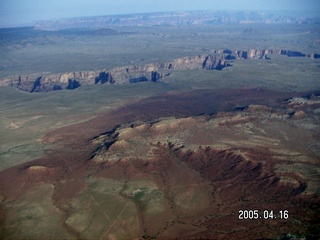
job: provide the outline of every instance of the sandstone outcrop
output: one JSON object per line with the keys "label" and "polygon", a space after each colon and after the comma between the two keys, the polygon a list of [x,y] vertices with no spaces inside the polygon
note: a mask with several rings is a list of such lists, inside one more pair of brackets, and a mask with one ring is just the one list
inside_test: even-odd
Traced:
{"label": "sandstone outcrop", "polygon": [[252,49],[245,51],[239,50],[233,51],[227,49],[222,51],[225,55],[225,59],[229,60],[242,59],[269,59],[268,55],[273,54],[284,55],[290,57],[307,57],[315,59],[320,57],[320,55],[316,53],[310,54],[305,54],[301,52],[281,49],[276,50],[270,49]]}
{"label": "sandstone outcrop", "polygon": [[214,50],[208,55],[199,55],[179,58],[169,62],[152,63],[142,66],[135,65],[118,67],[108,70],[71,72],[60,74],[47,74],[40,76],[34,75],[9,77],[0,81],[0,87],[7,86],[15,87],[23,91],[32,92],[45,92],[65,89],[72,90],[84,85],[95,84],[123,84],[150,81],[154,82],[169,75],[172,71],[179,70],[190,70],[194,69],[215,70],[221,70],[226,67],[230,66],[231,60],[248,59],[268,59],[271,54],[284,55],[290,57],[306,57],[314,59],[320,58],[320,55],[316,53],[310,54],[306,54],[296,51],[287,50],[281,49],[277,50],[269,49],[261,49],[237,50],[233,51],[228,49],[223,50]]}
{"label": "sandstone outcrop", "polygon": [[57,74],[48,74],[40,76],[18,76],[6,79],[3,80],[0,86],[11,86],[30,93],[37,92],[43,92],[66,89],[71,90],[78,88],[82,85],[97,84],[119,84],[134,83],[148,81],[152,81],[154,82],[169,75],[171,71],[178,70],[198,69],[213,70],[220,70],[229,65],[221,56],[211,55],[196,55],[198,56],[185,57],[176,59],[172,62],[162,63],[148,64],[144,66],[138,66],[134,65],[130,66],[118,67],[109,70],[97,71],[87,71]]}

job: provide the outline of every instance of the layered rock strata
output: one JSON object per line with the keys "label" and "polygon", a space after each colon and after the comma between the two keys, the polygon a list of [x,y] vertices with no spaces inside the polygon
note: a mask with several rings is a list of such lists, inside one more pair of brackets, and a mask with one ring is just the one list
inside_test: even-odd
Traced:
{"label": "layered rock strata", "polygon": [[45,92],[65,89],[72,90],[84,85],[97,84],[119,84],[134,83],[148,81],[157,81],[162,78],[168,76],[173,70],[191,70],[195,69],[214,70],[221,70],[230,65],[230,61],[242,59],[269,59],[269,54],[274,54],[285,55],[289,57],[299,57],[320,58],[320,54],[305,54],[300,52],[280,49],[281,50],[263,49],[251,49],[246,51],[238,50],[233,51],[227,49],[223,50],[214,50],[208,55],[199,55],[179,58],[170,62],[154,63],[141,66],[134,65],[130,66],[116,67],[110,70],[70,72],[59,74],[46,74],[39,76],[34,75],[22,76],[15,76],[0,80],[0,87],[8,86],[15,87],[23,91],[32,92]]}
{"label": "layered rock strata", "polygon": [[119,84],[134,83],[146,81],[156,81],[159,79],[169,75],[170,71],[177,70],[200,69],[212,70],[215,69],[220,70],[229,65],[228,64],[223,57],[212,55],[197,55],[197,56],[178,58],[171,62],[163,63],[148,64],[144,66],[129,66],[117,67],[109,70],[97,71],[90,71],[72,72],[60,74],[48,74],[40,76],[17,76],[5,79],[1,81],[0,86],[11,86],[27,92],[44,92],[56,90],[67,89],[71,90],[80,87],[81,85],[96,84]]}

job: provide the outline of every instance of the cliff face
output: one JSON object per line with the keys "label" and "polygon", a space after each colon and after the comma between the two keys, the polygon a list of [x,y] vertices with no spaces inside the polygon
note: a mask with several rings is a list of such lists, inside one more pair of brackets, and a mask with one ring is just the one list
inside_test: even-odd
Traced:
{"label": "cliff face", "polygon": [[0,82],[0,86],[11,86],[27,92],[43,92],[66,89],[71,90],[78,88],[82,85],[95,84],[119,84],[134,83],[146,81],[157,81],[162,78],[168,76],[173,70],[190,70],[194,69],[215,70],[220,70],[230,65],[230,60],[249,59],[269,59],[269,55],[276,54],[285,55],[289,57],[299,57],[320,58],[320,55],[315,53],[309,55],[296,51],[285,50],[281,49],[277,50],[267,49],[251,49],[246,51],[238,50],[232,51],[227,49],[225,50],[215,50],[209,55],[199,55],[179,58],[170,62],[149,64],[142,66],[129,66],[117,67],[109,70],[97,71],[90,71],[72,72],[60,74],[50,74],[39,76],[32,75],[26,76],[17,76],[5,79]]}
{"label": "cliff face", "polygon": [[5,85],[15,87],[23,91],[32,92],[45,92],[57,90],[67,89],[71,90],[79,87],[83,84],[90,84],[90,80],[94,78],[99,75],[99,71],[93,72],[95,71],[89,71],[87,72],[77,72],[58,74],[50,74],[39,76],[35,76],[31,75],[27,76],[19,76],[5,79],[2,85]]}
{"label": "cliff face", "polygon": [[270,49],[252,49],[245,51],[240,50],[232,51],[227,49],[222,51],[225,56],[225,59],[229,60],[242,59],[268,59],[268,55],[273,54],[284,55],[290,57],[306,57],[314,59],[319,58],[320,58],[320,55],[316,53],[310,54],[305,54],[301,52],[281,49],[276,50]]}
{"label": "cliff face", "polygon": [[199,69],[213,70],[214,69],[220,70],[229,65],[221,56],[207,55],[197,55],[199,56],[185,57],[177,59],[171,62],[150,64],[143,66],[131,66],[117,67],[109,70],[97,71],[88,71],[57,74],[51,74],[40,76],[18,76],[6,79],[0,84],[3,86],[11,86],[27,92],[43,92],[66,89],[73,90],[83,85],[94,84],[118,84],[135,83],[145,81],[155,81],[169,75],[171,71],[176,70]]}

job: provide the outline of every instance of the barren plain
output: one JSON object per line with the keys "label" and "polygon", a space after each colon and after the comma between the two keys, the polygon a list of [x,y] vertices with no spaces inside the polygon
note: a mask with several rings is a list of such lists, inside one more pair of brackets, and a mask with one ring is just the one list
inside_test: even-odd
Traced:
{"label": "barren plain", "polygon": [[[1,66],[0,111],[0,239],[298,239],[318,239],[320,235],[319,214],[320,204],[320,62],[316,54],[320,53],[320,32],[318,24],[230,24],[221,25],[181,26],[114,26],[110,29],[46,31],[26,28],[20,29],[2,29],[1,52]],[[83,84],[88,78],[67,78],[81,84],[75,88],[40,90],[47,89],[43,79],[81,71],[98,73],[98,80],[92,77],[92,84]],[[267,54],[263,57],[247,57],[251,49],[261,51],[267,49],[286,50],[285,54]],[[258,210],[259,216],[239,220],[241,210]],[[159,79],[152,78],[155,68],[148,72],[146,66],[157,66]],[[107,75],[99,75],[102,71],[109,72],[115,81],[102,81]],[[26,85],[12,84],[18,76],[26,80]],[[115,68],[125,72],[126,82],[115,73]],[[217,59],[228,64],[217,68]],[[228,51],[242,53],[233,58]],[[212,55],[212,63],[208,63],[207,55]],[[263,215],[265,210],[274,214]],[[296,56],[289,56],[289,49]]]}

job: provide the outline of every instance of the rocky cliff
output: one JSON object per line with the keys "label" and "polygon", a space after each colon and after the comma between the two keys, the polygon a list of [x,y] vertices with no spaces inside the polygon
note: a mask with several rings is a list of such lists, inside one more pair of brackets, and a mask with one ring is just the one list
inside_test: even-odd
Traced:
{"label": "rocky cliff", "polygon": [[283,55],[290,57],[306,57],[314,59],[319,58],[320,58],[320,55],[316,53],[310,54],[305,54],[301,52],[282,49],[275,50],[271,49],[252,49],[244,51],[240,50],[238,50],[232,51],[227,49],[222,51],[224,55],[225,59],[229,60],[242,59],[269,59],[268,55],[274,54]]}
{"label": "rocky cliff", "polygon": [[178,70],[197,69],[214,70],[212,69],[220,70],[229,65],[224,59],[223,56],[211,55],[198,55],[196,56],[178,58],[171,62],[150,64],[143,66],[131,66],[117,67],[109,70],[97,71],[87,71],[58,74],[48,74],[40,76],[35,76],[31,75],[27,76],[16,76],[5,79],[0,82],[0,86],[11,86],[27,92],[43,92],[66,89],[73,90],[83,85],[94,84],[119,84],[134,83],[146,81],[156,81],[159,79],[169,75],[171,71]]}
{"label": "rocky cliff", "polygon": [[70,72],[61,74],[47,74],[40,76],[31,75],[25,76],[16,76],[7,78],[0,81],[0,86],[8,86],[15,87],[23,91],[32,92],[43,92],[66,89],[71,90],[78,88],[82,85],[97,84],[119,84],[134,83],[146,81],[157,81],[162,78],[168,76],[173,70],[190,70],[194,69],[215,70],[221,70],[226,67],[229,66],[232,60],[247,59],[269,59],[269,56],[273,54],[284,55],[290,57],[299,57],[320,58],[320,54],[306,54],[296,51],[287,50],[281,49],[277,50],[269,49],[262,49],[238,50],[232,51],[228,49],[223,50],[214,50],[208,55],[199,55],[179,58],[170,62],[154,63],[141,66],[132,65],[130,66],[117,67],[109,70],[95,71]]}

